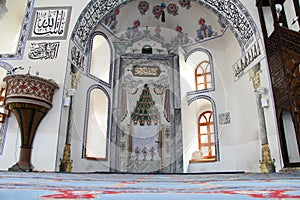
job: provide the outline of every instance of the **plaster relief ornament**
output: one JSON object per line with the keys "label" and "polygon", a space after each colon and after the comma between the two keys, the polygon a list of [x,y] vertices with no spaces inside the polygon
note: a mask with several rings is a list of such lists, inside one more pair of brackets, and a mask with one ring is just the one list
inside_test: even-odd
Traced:
{"label": "plaster relief ornament", "polygon": [[136,147],[134,151],[136,155],[136,159],[134,160],[139,160],[139,156],[141,152],[140,148],[137,146]]}
{"label": "plaster relief ornament", "polygon": [[149,3],[145,1],[140,1],[140,3],[138,5],[139,12],[143,15],[145,15],[149,8]]}
{"label": "plaster relief ornament", "polygon": [[184,8],[189,9],[191,6],[191,0],[179,0],[178,3],[179,3],[181,7],[186,7]]}
{"label": "plaster relief ornament", "polygon": [[147,159],[148,151],[147,147],[145,146],[142,151],[143,153],[144,159],[143,160],[145,161]]}

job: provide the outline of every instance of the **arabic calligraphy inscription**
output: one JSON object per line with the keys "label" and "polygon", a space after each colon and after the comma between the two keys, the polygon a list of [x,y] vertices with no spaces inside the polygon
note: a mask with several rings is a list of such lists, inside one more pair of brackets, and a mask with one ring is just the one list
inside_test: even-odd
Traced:
{"label": "arabic calligraphy inscription", "polygon": [[37,60],[38,59],[42,60],[45,59],[45,60],[52,59],[56,59],[57,57],[60,43],[58,42],[49,43],[45,42],[41,42],[43,43],[31,43],[32,48],[28,54],[29,59]]}
{"label": "arabic calligraphy inscription", "polygon": [[69,21],[70,19],[71,7],[50,7],[48,8],[35,8],[33,14],[32,24],[31,25],[29,39],[55,39],[59,40],[59,39],[63,40],[66,39],[67,35]]}

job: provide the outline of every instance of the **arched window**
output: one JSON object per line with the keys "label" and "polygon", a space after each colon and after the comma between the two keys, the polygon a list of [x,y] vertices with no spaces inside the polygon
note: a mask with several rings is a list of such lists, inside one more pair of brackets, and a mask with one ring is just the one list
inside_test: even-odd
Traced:
{"label": "arched window", "polygon": [[93,38],[92,45],[91,62],[89,70],[90,75],[105,82],[109,84],[110,78],[110,74],[111,54],[111,49],[107,39],[105,35],[97,33],[96,33],[94,37]]}
{"label": "arched window", "polygon": [[144,45],[142,48],[142,54],[152,54],[152,47],[149,45]]}
{"label": "arched window", "polygon": [[106,159],[107,157],[106,152],[107,154],[107,143],[108,121],[108,113],[109,103],[108,99],[106,95],[102,90],[97,88],[92,90],[89,95],[88,120],[85,149],[85,153],[84,157],[88,159]]}
{"label": "arched window", "polygon": [[184,55],[184,60],[180,58],[180,73],[183,78],[182,84],[186,84],[185,88],[190,87],[190,90],[188,91],[188,95],[193,94],[191,95],[212,91],[216,90],[215,89],[215,85],[213,60],[212,56],[209,51],[206,50],[201,48],[197,48],[192,50]]}
{"label": "arched window", "polygon": [[198,65],[195,70],[195,76],[196,90],[200,90],[207,89],[212,87],[212,82],[211,71],[210,62],[208,61],[201,61]]}
{"label": "arched window", "polygon": [[205,111],[200,114],[198,121],[198,139],[199,151],[201,152],[203,160],[214,161],[216,160],[215,145],[214,123],[213,116],[213,112],[211,111]]}

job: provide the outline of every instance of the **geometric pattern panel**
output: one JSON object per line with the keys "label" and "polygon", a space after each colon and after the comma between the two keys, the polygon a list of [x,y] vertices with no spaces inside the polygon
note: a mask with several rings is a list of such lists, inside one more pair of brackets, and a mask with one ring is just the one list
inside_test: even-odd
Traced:
{"label": "geometric pattern panel", "polygon": [[12,76],[8,76],[3,80],[7,82],[7,92],[6,97],[23,97],[39,99],[43,100],[51,104],[52,102],[54,91],[57,87],[57,85],[53,82],[55,84],[51,84],[52,82],[36,76],[32,77],[28,75],[10,75]]}

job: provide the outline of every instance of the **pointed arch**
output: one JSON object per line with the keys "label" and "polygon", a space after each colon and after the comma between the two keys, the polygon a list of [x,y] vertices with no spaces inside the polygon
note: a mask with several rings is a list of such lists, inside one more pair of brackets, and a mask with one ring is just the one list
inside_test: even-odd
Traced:
{"label": "pointed arch", "polygon": [[109,126],[110,122],[109,118],[110,112],[110,101],[109,96],[106,90],[102,87],[98,85],[94,85],[88,89],[87,94],[86,110],[84,130],[84,136],[82,156],[83,158],[95,160],[106,160],[107,158],[108,147],[109,133]]}
{"label": "pointed arch", "polygon": [[213,113],[211,110],[206,110],[201,113],[200,114],[198,118],[198,144],[199,150],[201,153],[201,159],[205,160],[214,161],[216,160],[215,141],[215,139]]}
{"label": "pointed arch", "polygon": [[200,113],[197,113],[198,117],[197,125],[198,127],[197,137],[198,139],[198,147],[197,154],[201,152],[202,156],[201,159],[196,159],[195,161],[191,160],[191,162],[195,162],[208,161],[212,162],[220,160],[219,147],[218,125],[217,120],[217,115],[216,106],[214,101],[211,97],[204,95],[199,95],[194,97],[188,101],[188,105],[190,105],[194,102],[200,100],[206,100],[210,105],[203,110],[199,109]]}
{"label": "pointed arch", "polygon": [[112,46],[108,38],[103,32],[97,31],[95,32],[94,32],[89,43],[89,52],[91,53],[88,53],[89,57],[87,73],[89,77],[97,81],[102,83],[107,86],[110,87],[111,84],[112,68],[113,53]]}
{"label": "pointed arch", "polygon": [[[197,94],[212,91],[216,90],[215,89],[215,83],[214,72],[213,61],[211,53],[205,49],[201,48],[196,48],[189,52],[185,55],[185,59],[186,63],[190,63],[194,69],[193,73],[194,75],[194,86],[195,86],[193,91],[188,93]],[[186,79],[191,81],[193,80],[191,79]]]}

